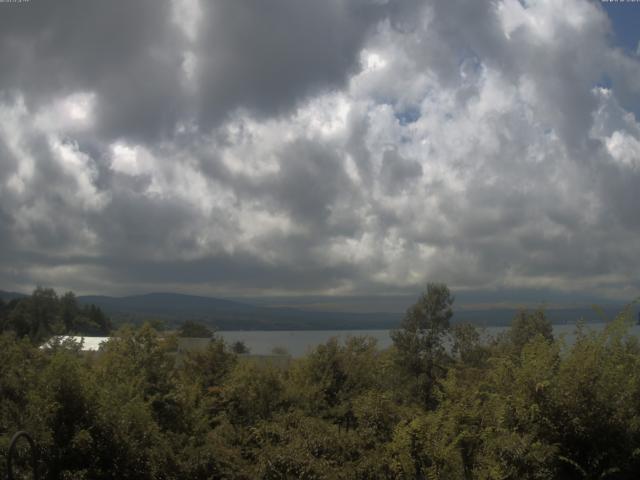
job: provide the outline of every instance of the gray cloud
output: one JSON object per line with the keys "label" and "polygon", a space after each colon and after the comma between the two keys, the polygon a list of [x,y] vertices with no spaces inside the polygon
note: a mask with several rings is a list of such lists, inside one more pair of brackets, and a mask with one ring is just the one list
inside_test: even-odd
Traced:
{"label": "gray cloud", "polygon": [[384,151],[380,175],[383,183],[386,187],[389,193],[394,194],[402,190],[406,185],[412,181],[419,180],[422,174],[422,166],[417,161],[405,159],[394,150]]}
{"label": "gray cloud", "polygon": [[42,0],[34,0],[25,5],[4,5],[0,21],[0,61],[3,66],[0,81],[0,89],[22,94],[30,108],[36,108],[56,96],[78,91],[95,91],[99,105],[97,121],[102,135],[113,137],[124,135],[157,138],[159,133],[170,133],[181,108],[180,65],[181,39],[177,28],[172,22],[170,1],[108,2],[94,2],[72,1],[56,4]]}
{"label": "gray cloud", "polygon": [[251,0],[139,2],[67,2],[63,5],[34,0],[26,4],[0,4],[0,233],[0,288],[28,288],[39,283],[86,291],[108,292],[177,290],[216,294],[269,293],[412,293],[428,279],[441,279],[460,289],[554,289],[630,297],[640,289],[636,273],[640,264],[635,238],[639,235],[640,124],[632,114],[640,101],[640,62],[609,45],[609,22],[596,1],[572,0],[564,4],[565,15],[546,2],[492,1],[278,1],[267,4]]}
{"label": "gray cloud", "polygon": [[310,0],[278,0],[267,3],[257,0],[224,0],[217,2],[203,3],[201,24],[196,53],[197,59],[196,67],[199,90],[199,118],[206,124],[221,119],[232,109],[242,107],[267,116],[285,112],[303,98],[323,90],[340,87],[357,67],[357,56],[366,35],[383,13],[381,5],[363,0],[348,2],[333,0],[322,2]]}

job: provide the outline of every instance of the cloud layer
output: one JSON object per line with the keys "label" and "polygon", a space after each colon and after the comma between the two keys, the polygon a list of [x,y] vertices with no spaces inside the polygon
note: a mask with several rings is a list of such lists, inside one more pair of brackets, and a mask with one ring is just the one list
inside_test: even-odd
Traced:
{"label": "cloud layer", "polygon": [[611,45],[611,24],[597,1],[497,0],[431,2],[415,0],[273,0],[164,1],[55,3],[33,0],[26,4],[0,4],[0,285],[8,290],[47,284],[88,292],[175,290],[214,294],[309,293],[405,293],[435,278],[460,289],[547,288],[630,298],[640,292],[640,122],[640,60]]}

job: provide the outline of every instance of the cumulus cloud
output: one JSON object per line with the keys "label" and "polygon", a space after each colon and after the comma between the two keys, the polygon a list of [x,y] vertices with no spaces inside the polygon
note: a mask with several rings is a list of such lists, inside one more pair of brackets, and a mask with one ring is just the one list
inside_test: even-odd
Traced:
{"label": "cumulus cloud", "polygon": [[569,0],[560,4],[548,0],[346,1],[253,0],[54,3],[34,0],[28,3],[0,5],[0,240],[0,283],[5,288],[28,288],[39,282],[84,291],[123,292],[171,289],[211,294],[310,293],[407,293],[434,279],[468,290],[542,288],[628,297],[637,294],[640,162],[640,60],[611,45],[611,24],[597,1]]}

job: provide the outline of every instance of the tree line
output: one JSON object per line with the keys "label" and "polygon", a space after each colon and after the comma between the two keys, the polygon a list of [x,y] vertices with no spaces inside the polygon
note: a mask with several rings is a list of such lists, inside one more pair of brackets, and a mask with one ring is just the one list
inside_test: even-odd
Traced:
{"label": "tree line", "polygon": [[[407,312],[400,327],[392,333],[393,346],[380,350],[372,337],[352,337],[342,343],[333,338],[283,369],[239,356],[215,334],[206,350],[176,356],[177,336],[157,333],[150,325],[120,328],[97,356],[84,356],[73,344],[56,344],[45,350],[36,348],[29,336],[12,329],[0,335],[0,448],[5,450],[11,434],[24,428],[35,438],[44,479],[561,479],[636,479],[640,471],[640,342],[628,332],[632,322],[627,310],[598,333],[578,327],[573,345],[555,337],[543,311],[521,311],[507,331],[489,339],[471,324],[451,325],[453,298],[445,284],[431,284]],[[6,468],[0,455],[0,474]]]}
{"label": "tree line", "polygon": [[39,343],[54,335],[82,335],[101,336],[108,335],[112,329],[111,321],[96,305],[80,305],[74,293],[68,292],[60,296],[53,289],[39,287],[34,290],[31,296],[12,299],[6,302],[0,298],[0,332],[13,332],[17,338],[27,337],[34,343]]}

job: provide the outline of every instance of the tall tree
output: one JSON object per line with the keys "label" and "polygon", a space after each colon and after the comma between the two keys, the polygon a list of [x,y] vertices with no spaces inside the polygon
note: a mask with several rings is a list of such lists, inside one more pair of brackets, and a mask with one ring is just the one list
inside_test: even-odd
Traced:
{"label": "tall tree", "polygon": [[69,291],[60,297],[59,305],[60,307],[60,316],[65,328],[65,332],[70,333],[74,331],[76,319],[79,313],[79,311],[76,297],[73,292]]}
{"label": "tall tree", "polygon": [[213,337],[213,332],[209,328],[202,324],[191,320],[186,320],[181,326],[178,331],[178,335],[181,337],[194,338],[209,338]]}
{"label": "tall tree", "polygon": [[246,354],[250,353],[250,349],[247,346],[244,341],[239,340],[235,342],[234,342],[231,347],[232,351],[237,354]]}
{"label": "tall tree", "polygon": [[95,305],[89,305],[86,309],[86,313],[88,318],[91,325],[95,330],[95,334],[96,333],[103,335],[109,334],[112,328],[110,320],[102,311],[100,308]]}
{"label": "tall tree", "polygon": [[444,365],[446,358],[446,351],[443,343],[450,326],[449,322],[453,314],[452,309],[454,299],[446,285],[438,283],[429,283],[426,290],[414,305],[408,309],[399,329],[393,331],[391,335],[396,351],[397,362],[401,368],[415,379],[416,392],[427,406],[433,406],[433,393],[436,381],[444,371]]}
{"label": "tall tree", "polygon": [[38,342],[48,337],[53,334],[60,334],[65,330],[59,315],[59,301],[58,296],[54,290],[50,288],[37,287],[32,294],[30,304],[31,322],[32,322],[30,334],[32,340]]}
{"label": "tall tree", "polygon": [[507,347],[511,349],[518,356],[525,345],[538,336],[540,336],[549,342],[553,341],[553,330],[551,322],[547,318],[545,313],[542,309],[532,310],[522,310],[518,312],[514,319],[510,328],[506,333],[502,341],[507,341]]}

